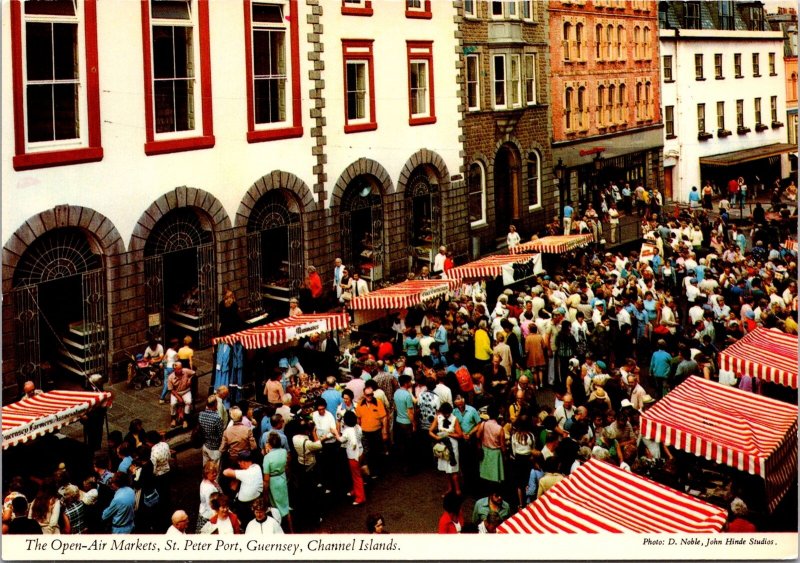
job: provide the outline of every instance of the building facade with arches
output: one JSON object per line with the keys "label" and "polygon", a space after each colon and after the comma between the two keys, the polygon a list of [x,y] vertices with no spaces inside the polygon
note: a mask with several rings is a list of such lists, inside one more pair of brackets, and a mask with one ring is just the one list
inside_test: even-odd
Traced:
{"label": "building facade with arches", "polygon": [[[231,288],[244,314],[279,317],[302,285],[309,265],[314,265],[329,288],[334,258],[343,256],[376,284],[393,280],[421,267],[444,243],[458,256],[466,256],[469,238],[458,104],[457,3],[364,3],[293,0],[138,2],[109,4],[92,0],[25,2],[14,0],[3,4],[3,87],[9,94],[2,101],[3,398],[14,401],[24,379],[48,388],[62,377],[81,378],[96,372],[117,379],[114,368],[130,353],[142,352],[149,334],[165,340],[190,334],[201,348],[215,335],[221,290]],[[51,57],[27,51],[35,39]],[[69,53],[70,66],[54,54]]]}

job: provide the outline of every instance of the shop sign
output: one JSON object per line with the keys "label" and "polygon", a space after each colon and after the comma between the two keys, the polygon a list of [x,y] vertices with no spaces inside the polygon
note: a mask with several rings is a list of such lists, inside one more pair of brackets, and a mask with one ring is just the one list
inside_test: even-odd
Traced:
{"label": "shop sign", "polygon": [[161,325],[161,314],[159,313],[148,314],[148,327],[156,327]]}
{"label": "shop sign", "polygon": [[447,286],[437,286],[425,290],[420,293],[420,297],[421,301],[426,301],[437,297],[443,293],[447,290]]}
{"label": "shop sign", "polygon": [[327,332],[327,322],[323,319],[295,326],[286,327],[286,334],[287,340],[293,340],[309,336],[323,332]]}

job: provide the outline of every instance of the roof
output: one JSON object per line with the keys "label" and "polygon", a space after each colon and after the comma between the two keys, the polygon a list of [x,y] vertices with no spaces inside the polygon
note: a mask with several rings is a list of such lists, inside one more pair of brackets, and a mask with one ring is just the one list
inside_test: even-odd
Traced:
{"label": "roof", "polygon": [[296,339],[334,330],[341,330],[348,326],[349,316],[345,313],[328,313],[324,314],[304,314],[288,317],[282,320],[212,339],[213,344],[221,343],[232,344],[239,342],[247,349],[263,348],[284,343]]}
{"label": "roof", "polygon": [[724,350],[719,355],[720,367],[738,374],[745,374],[761,379],[798,389],[798,336],[782,332],[777,330],[758,327]]}
{"label": "roof", "polygon": [[458,287],[460,281],[456,279],[409,280],[372,292],[367,295],[355,297],[351,300],[350,305],[353,310],[376,309],[402,309],[420,304],[426,301],[443,296],[449,291]]}
{"label": "roof", "polygon": [[750,161],[757,160],[796,151],[798,146],[788,143],[776,143],[774,144],[729,152],[699,158],[700,165],[717,166],[728,166]]}
{"label": "roof", "polygon": [[641,415],[641,433],[644,437],[766,479],[771,507],[777,504],[791,481],[796,478],[797,450],[797,406],[693,376],[678,386]]}
{"label": "roof", "polygon": [[[458,279],[491,278],[503,275],[505,271],[510,274],[512,283],[535,274],[538,265],[538,270],[541,271],[541,257],[536,254],[505,254],[488,256],[461,266],[456,267],[446,273],[450,279]],[[530,267],[523,268],[524,272],[514,275],[514,264],[524,264]]]}
{"label": "roof", "polygon": [[561,254],[592,242],[594,236],[590,234],[580,234],[576,235],[570,235],[548,236],[532,240],[518,245],[509,250],[513,254],[535,252]]}
{"label": "roof", "polygon": [[726,521],[727,514],[725,510],[605,462],[592,459],[575,469],[567,478],[560,481],[534,502],[503,523],[498,529],[498,533],[599,533],[603,532],[664,533],[690,533],[719,532]]}
{"label": "roof", "polygon": [[39,394],[31,398],[25,398],[2,408],[3,449],[37,438],[76,421],[83,415],[95,408],[111,405],[113,395],[109,392],[87,392],[56,390]]}

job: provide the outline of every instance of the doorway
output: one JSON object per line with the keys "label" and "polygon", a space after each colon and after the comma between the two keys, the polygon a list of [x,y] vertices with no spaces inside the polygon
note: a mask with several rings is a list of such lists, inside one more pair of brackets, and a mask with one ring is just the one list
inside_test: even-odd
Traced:
{"label": "doorway", "polygon": [[505,240],[510,225],[519,218],[519,198],[518,194],[519,178],[519,160],[509,146],[502,146],[496,156],[494,166],[494,199],[495,221],[495,238]]}

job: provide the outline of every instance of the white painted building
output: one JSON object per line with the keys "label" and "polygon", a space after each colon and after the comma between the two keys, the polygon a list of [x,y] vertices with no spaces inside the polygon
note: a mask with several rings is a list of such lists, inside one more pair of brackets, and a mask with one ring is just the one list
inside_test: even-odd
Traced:
{"label": "white painted building", "polygon": [[[719,15],[705,13],[718,3],[702,3],[702,12],[698,11],[694,23],[685,28],[690,14],[660,13],[660,35],[662,110],[665,124],[664,160],[667,197],[685,203],[693,185],[700,191],[707,179],[724,189],[728,179],[743,176],[750,187],[758,180],[770,186],[776,177],[788,174],[788,152],[792,149],[786,142],[786,102],[784,68],[782,63],[783,39],[781,32],[747,30],[754,27],[737,12],[743,7],[735,6],[728,27],[719,25]],[[660,3],[678,6],[677,10],[690,10],[689,5],[701,2]],[[708,29],[713,24],[731,29]]]}

